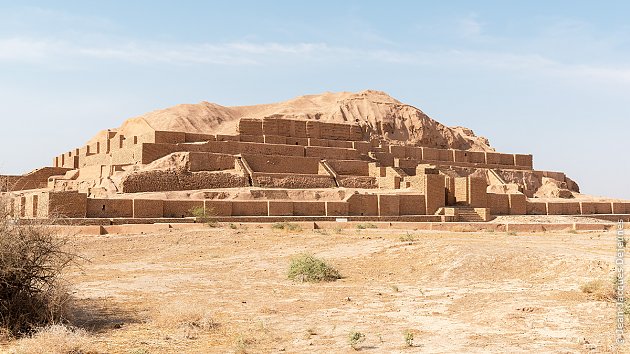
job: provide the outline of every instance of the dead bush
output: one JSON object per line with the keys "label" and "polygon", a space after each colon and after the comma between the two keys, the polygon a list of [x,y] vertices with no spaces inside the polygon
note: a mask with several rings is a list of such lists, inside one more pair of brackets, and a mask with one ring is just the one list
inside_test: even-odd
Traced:
{"label": "dead bush", "polygon": [[[60,322],[64,319],[69,298],[62,281],[61,274],[76,258],[75,254],[67,251],[69,238],[56,236],[50,228],[42,225],[22,225],[4,215],[0,215],[0,328],[14,336],[18,336],[30,333],[36,328]],[[0,202],[0,210],[6,210],[4,204]]]}
{"label": "dead bush", "polygon": [[72,327],[61,325],[52,325],[37,330],[30,336],[19,340],[11,353],[18,354],[39,354],[44,352],[49,353],[61,354],[76,353],[97,353],[91,347],[93,346],[88,333],[84,330]]}

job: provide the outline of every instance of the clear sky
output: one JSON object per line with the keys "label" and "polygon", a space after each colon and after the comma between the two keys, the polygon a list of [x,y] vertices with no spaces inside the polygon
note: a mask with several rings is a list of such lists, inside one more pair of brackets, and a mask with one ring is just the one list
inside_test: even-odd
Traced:
{"label": "clear sky", "polygon": [[99,130],[116,127],[126,118],[180,103],[194,103],[204,100],[225,105],[241,105],[282,101],[299,95],[335,91],[381,90],[406,103],[414,105],[444,124],[465,126],[486,137],[499,152],[533,153],[535,169],[563,171],[579,183],[584,193],[630,198],[630,20],[630,2],[622,1],[310,1],[216,1],[0,1],[0,174],[18,174],[49,164],[53,156],[82,145]]}

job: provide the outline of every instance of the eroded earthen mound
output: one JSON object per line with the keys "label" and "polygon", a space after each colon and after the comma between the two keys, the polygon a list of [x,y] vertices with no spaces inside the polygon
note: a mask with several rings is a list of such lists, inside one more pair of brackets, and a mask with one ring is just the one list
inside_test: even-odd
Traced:
{"label": "eroded earthen mound", "polygon": [[[448,127],[429,117],[419,109],[403,103],[380,91],[368,90],[357,93],[343,92],[301,96],[284,102],[258,105],[229,107],[207,102],[195,104],[182,104],[161,110],[154,111],[125,121],[120,128],[115,130],[126,136],[139,135],[153,130],[211,134],[236,134],[239,118],[280,118],[304,120],[314,120],[331,123],[360,124],[371,137],[376,137],[390,142],[410,145],[478,151],[494,151],[486,138],[476,136],[471,129],[460,127]],[[105,135],[107,131],[103,131],[91,141],[97,141]]]}

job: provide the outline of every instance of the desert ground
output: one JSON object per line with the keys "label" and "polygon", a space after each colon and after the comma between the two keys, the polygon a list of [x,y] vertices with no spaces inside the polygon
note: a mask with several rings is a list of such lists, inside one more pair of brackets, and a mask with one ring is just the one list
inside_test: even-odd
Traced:
{"label": "desert ground", "polygon": [[[0,347],[5,352],[52,352],[74,341],[75,353],[271,353],[275,352],[370,353],[487,353],[550,352],[554,353],[623,352],[628,348],[614,346],[615,304],[611,301],[583,291],[584,285],[595,280],[612,287],[615,246],[615,232],[554,232],[537,234],[494,232],[445,232],[366,229],[281,230],[252,225],[223,225],[213,228],[204,225],[195,230],[170,230],[148,234],[92,236],[73,236],[77,252],[86,258],[66,275],[74,298],[73,323],[85,331],[10,341]],[[342,280],[318,283],[294,282],[286,277],[291,258],[308,252],[325,260],[341,272]],[[348,337],[353,331],[365,334],[365,340],[352,348]],[[413,339],[405,343],[406,333],[412,333]]]}

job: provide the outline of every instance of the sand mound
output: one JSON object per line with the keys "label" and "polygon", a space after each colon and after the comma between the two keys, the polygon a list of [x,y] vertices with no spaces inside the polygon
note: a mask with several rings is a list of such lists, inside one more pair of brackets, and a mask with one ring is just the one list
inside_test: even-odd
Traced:
{"label": "sand mound", "polygon": [[[112,130],[127,135],[139,135],[154,130],[214,134],[233,134],[237,132],[237,123],[240,118],[283,118],[313,120],[335,123],[359,124],[365,127],[372,136],[394,143],[443,148],[450,148],[481,151],[495,151],[489,145],[488,139],[478,137],[469,129],[461,127],[448,127],[431,118],[417,108],[403,103],[380,91],[367,90],[357,93],[343,92],[301,96],[284,102],[247,106],[228,107],[206,102],[195,104],[182,104],[165,109],[151,112],[125,121],[120,128]],[[99,133],[95,139],[104,135],[106,131]]]}

